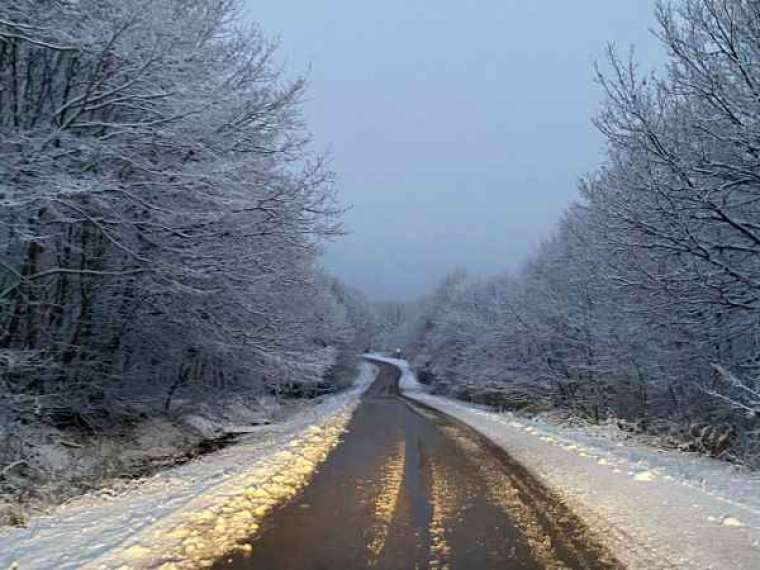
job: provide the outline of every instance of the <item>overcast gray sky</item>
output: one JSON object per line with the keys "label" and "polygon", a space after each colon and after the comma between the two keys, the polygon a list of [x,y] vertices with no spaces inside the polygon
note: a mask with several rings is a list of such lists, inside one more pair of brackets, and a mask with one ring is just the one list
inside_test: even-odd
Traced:
{"label": "overcast gray sky", "polygon": [[593,62],[602,60],[606,43],[612,41],[625,51],[633,44],[644,67],[654,67],[662,58],[657,42],[648,31],[653,25],[653,0],[385,0],[381,2],[354,0],[247,0],[252,18],[270,35],[281,38],[280,56],[293,74],[309,70],[310,89],[305,111],[318,148],[331,150],[343,202],[353,206],[345,221],[350,234],[327,249],[326,266],[344,281],[378,299],[407,299],[425,292],[447,272],[458,267],[484,276],[517,267],[550,231],[563,209],[576,194],[576,181],[600,162],[603,141],[590,122],[601,98],[593,79]]}

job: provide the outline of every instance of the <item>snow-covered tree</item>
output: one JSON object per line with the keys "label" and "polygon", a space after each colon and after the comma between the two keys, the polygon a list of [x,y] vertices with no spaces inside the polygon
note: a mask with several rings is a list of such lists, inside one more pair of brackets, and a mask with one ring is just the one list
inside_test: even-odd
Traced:
{"label": "snow-covered tree", "polygon": [[276,391],[283,385],[322,382],[356,332],[337,290],[324,282],[317,265],[321,241],[340,232],[331,171],[322,158],[313,154],[301,114],[302,80],[287,81],[273,60],[275,46],[255,27],[242,25],[237,0],[20,0],[0,5],[0,390],[14,398],[20,412],[93,424],[138,403],[170,409],[178,396],[224,390]]}
{"label": "snow-covered tree", "polygon": [[634,62],[622,60],[611,49],[607,70],[597,76],[607,98],[595,122],[608,141],[608,159],[581,186],[581,199],[569,208],[556,230],[524,268],[513,277],[458,284],[453,294],[440,295],[417,321],[418,339],[410,344],[418,363],[442,390],[486,393],[500,383],[502,393],[517,390],[533,401],[546,400],[595,420],[610,416],[647,421],[660,418],[686,425],[701,421],[724,431],[708,452],[725,453],[730,438],[734,453],[756,461],[760,458],[758,394],[760,390],[760,199],[757,192],[760,182],[760,74],[760,13],[755,2],[747,0],[681,0],[657,5],[658,35],[670,58],[663,76],[642,75]]}

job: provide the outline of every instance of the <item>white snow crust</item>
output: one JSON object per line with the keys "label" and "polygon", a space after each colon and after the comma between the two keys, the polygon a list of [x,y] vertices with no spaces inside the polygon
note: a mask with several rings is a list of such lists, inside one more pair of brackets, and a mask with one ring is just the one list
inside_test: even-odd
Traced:
{"label": "white snow crust", "polygon": [[[304,457],[315,457],[315,450],[306,446],[317,447],[326,432],[325,426],[344,426],[359,401],[361,394],[376,377],[376,366],[362,362],[353,389],[324,400],[287,421],[262,428],[254,435],[247,436],[236,444],[192,462],[159,473],[152,477],[133,482],[123,493],[110,495],[106,492],[79,497],[57,508],[51,514],[35,517],[26,528],[0,528],[0,568],[9,568],[15,563],[20,570],[65,570],[79,568],[143,567],[139,557],[129,560],[129,556],[150,549],[157,551],[174,547],[183,520],[207,517],[219,511],[229,512],[229,501],[245,486],[246,495],[255,495],[260,489],[273,489],[273,482],[285,482],[282,471],[293,470],[293,460],[283,463],[282,458],[294,457],[305,464],[294,480],[303,485],[314,465],[302,461]],[[291,487],[282,489],[278,496],[285,498],[294,492],[294,483]],[[167,536],[165,545],[155,543],[157,536]],[[258,509],[263,517],[268,503],[264,503]],[[251,519],[247,528],[256,528],[256,519]],[[323,457],[325,450],[316,449],[316,457]],[[166,527],[175,532],[164,533]]]}
{"label": "white snow crust", "polygon": [[624,564],[633,570],[687,569],[692,570],[760,570],[760,475],[710,458],[683,452],[660,450],[630,441],[617,441],[594,429],[567,428],[506,413],[495,413],[478,406],[427,393],[404,361],[373,355],[377,359],[397,365],[403,371],[401,388],[404,395],[448,414],[469,425],[496,443],[527,468],[571,507]]}
{"label": "white snow crust", "polygon": [[[400,386],[404,395],[445,412],[484,434],[534,473],[545,484],[559,495],[631,570],[687,569],[692,570],[757,570],[760,566],[760,475],[696,454],[659,450],[633,442],[616,440],[600,430],[562,427],[540,420],[502,413],[427,393],[405,361],[371,353],[368,357],[394,364],[402,370]],[[133,483],[125,492],[113,495],[103,492],[74,499],[48,515],[36,517],[26,529],[0,529],[0,569],[16,563],[20,569],[110,568],[125,561],[113,553],[139,551],[144,540],[154,541],[160,528],[230,496],[244,479],[250,485],[251,473],[261,474],[263,487],[279,475],[274,470],[283,468],[272,459],[300,444],[305,435],[341,415],[351,415],[363,391],[376,377],[376,367],[363,363],[353,390],[327,399],[286,422],[268,426],[235,445],[195,461]]]}
{"label": "white snow crust", "polygon": [[401,376],[399,382],[399,386],[402,392],[406,394],[426,391],[425,387],[419,383],[408,362],[405,360],[388,357],[380,353],[368,353],[363,356],[369,359],[387,363],[397,367],[401,372]]}

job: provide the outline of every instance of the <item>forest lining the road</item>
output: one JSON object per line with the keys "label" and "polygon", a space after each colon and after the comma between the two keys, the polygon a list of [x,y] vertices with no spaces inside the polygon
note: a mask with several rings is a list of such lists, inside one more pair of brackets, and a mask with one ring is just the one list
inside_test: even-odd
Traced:
{"label": "forest lining the road", "polygon": [[667,447],[711,456],[753,468],[760,467],[760,314],[760,201],[757,196],[759,161],[756,142],[760,128],[758,12],[754,3],[741,0],[682,0],[657,4],[655,35],[666,56],[666,66],[656,74],[640,71],[650,63],[623,56],[611,47],[595,72],[604,100],[593,121],[605,139],[605,159],[579,182],[579,196],[565,211],[555,227],[518,270],[493,277],[471,277],[455,271],[421,302],[385,304],[385,346],[402,346],[422,380],[441,393],[506,409],[548,413],[598,425],[608,422]]}
{"label": "forest lining the road", "polygon": [[249,425],[283,418],[296,401],[344,389],[351,381],[358,353],[368,344],[372,318],[367,301],[318,267],[322,242],[341,233],[333,175],[323,158],[311,147],[302,116],[303,79],[287,79],[274,59],[275,45],[255,26],[240,26],[241,3],[227,0],[198,0],[43,2],[23,0],[0,4],[0,369],[0,524],[25,524],[30,514],[82,493],[180,460],[206,440],[221,436],[230,424]]}
{"label": "forest lining the road", "polygon": [[507,454],[520,470],[525,469],[577,516],[598,540],[627,568],[634,570],[670,570],[676,568],[731,568],[753,570],[760,559],[760,478],[757,473],[697,454],[663,450],[619,430],[602,429],[589,425],[558,424],[529,414],[517,414],[432,394],[430,388],[418,382],[407,362],[385,358],[402,370],[401,389],[406,398],[444,413],[467,425]]}
{"label": "forest lining the road", "polygon": [[[304,108],[308,82],[281,66],[277,43],[248,19],[244,0],[18,0],[0,3],[0,529],[9,536],[22,536],[69,507],[112,494],[129,504],[132,488],[198,469],[207,478],[210,464],[240,476],[224,459],[230,448],[190,461],[235,434],[302,434],[313,453],[277,500],[292,497],[341,435],[364,387],[352,385],[363,352],[397,349],[406,395],[477,428],[538,477],[549,493],[559,489],[593,533],[610,523],[617,553],[628,535],[640,537],[623,564],[657,567],[646,548],[677,568],[712,560],[714,567],[749,567],[758,552],[760,460],[760,14],[751,0],[664,0],[655,6],[656,36],[668,63],[656,73],[642,73],[642,63],[611,48],[594,72],[604,99],[594,119],[606,151],[598,166],[579,181],[579,193],[535,252],[513,271],[482,278],[452,271],[429,294],[409,302],[373,302],[324,268],[326,245],[345,236],[343,203],[330,157],[315,149]],[[220,554],[194,532],[190,546],[175,536],[184,556],[209,562]],[[307,419],[320,423],[332,412],[341,416],[320,448],[304,431]],[[252,511],[245,498],[237,514],[238,530]],[[679,540],[688,540],[693,553],[673,555]],[[253,494],[261,483],[253,474],[244,486]],[[425,234],[429,216],[407,235]],[[537,503],[563,510],[536,491]],[[666,528],[645,519],[654,515],[672,523]],[[424,464],[403,442],[403,456]],[[262,516],[276,503],[260,502]],[[594,476],[610,484],[595,490]],[[488,127],[505,123],[489,116]]]}

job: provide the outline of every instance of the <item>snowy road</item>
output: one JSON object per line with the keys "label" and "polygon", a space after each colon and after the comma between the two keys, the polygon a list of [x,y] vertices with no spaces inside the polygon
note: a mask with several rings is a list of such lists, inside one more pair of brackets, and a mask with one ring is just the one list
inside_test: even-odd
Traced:
{"label": "snowy road", "polygon": [[363,392],[376,378],[375,366],[362,362],[353,389],[314,403],[286,422],[273,424],[246,438],[240,443],[181,466],[167,470],[134,483],[124,492],[87,495],[77,498],[46,515],[34,518],[26,528],[0,528],[0,569],[38,570],[189,569],[206,567],[221,555],[242,547],[271,509],[293,495],[308,482],[312,472],[338,441]]}
{"label": "snowy road", "polygon": [[591,539],[578,519],[526,472],[473,431],[429,409],[415,406],[398,396],[399,369],[386,363],[348,425],[348,433],[302,493],[265,522],[258,536],[252,542],[252,551],[218,562],[215,569],[307,570],[376,568],[381,569],[487,569],[491,568],[536,569],[604,569],[621,567]]}
{"label": "snowy road", "polygon": [[201,568],[215,564],[218,569],[416,568],[434,570],[508,568],[627,568],[631,570],[757,570],[760,566],[760,476],[699,455],[662,451],[596,434],[588,429],[564,428],[428,394],[416,381],[406,362],[385,358],[397,368],[384,367],[376,380],[377,368],[363,362],[354,389],[321,401],[290,421],[270,427],[242,443],[147,479],[124,494],[82,497],[36,520],[26,529],[0,529],[0,568],[100,570],[158,568],[169,570]]}
{"label": "snowy road", "polygon": [[403,370],[401,385],[405,396],[422,405],[429,406],[477,430],[531,473],[573,510],[615,556],[630,570],[760,570],[760,475],[702,455],[653,448],[635,441],[622,440],[607,432],[590,428],[568,428],[508,413],[495,413],[478,406],[427,393],[418,383],[406,362],[384,358]]}

